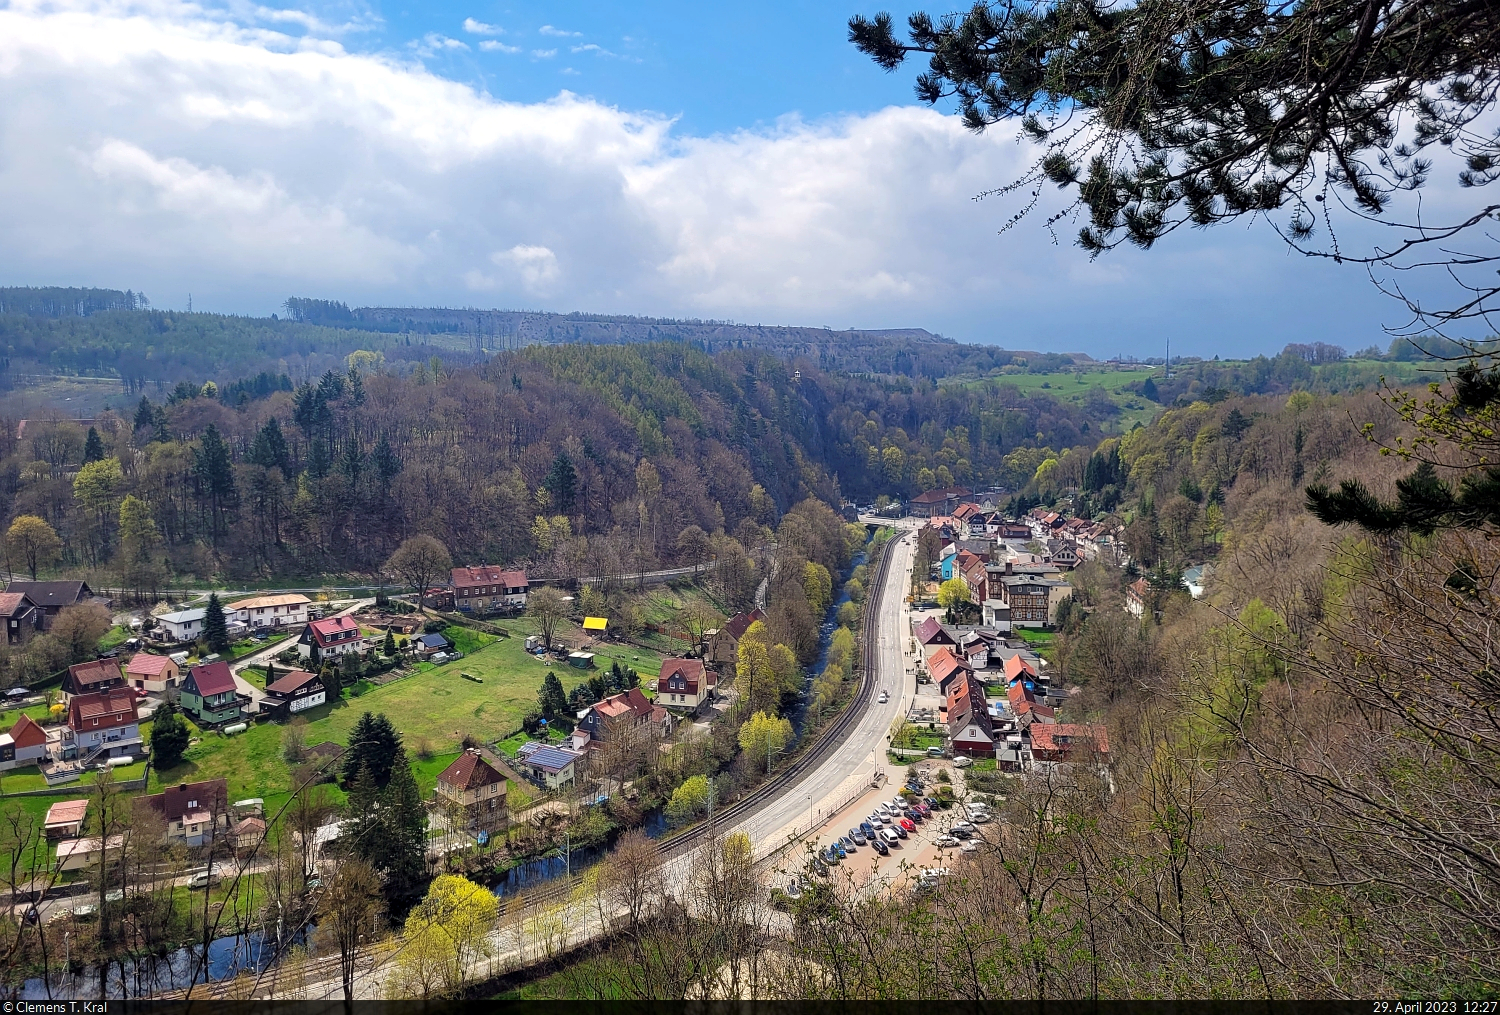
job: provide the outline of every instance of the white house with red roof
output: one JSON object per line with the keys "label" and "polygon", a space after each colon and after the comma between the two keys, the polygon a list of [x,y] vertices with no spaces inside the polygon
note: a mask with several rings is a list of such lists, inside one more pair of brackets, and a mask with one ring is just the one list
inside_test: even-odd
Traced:
{"label": "white house with red roof", "polygon": [[167,656],[144,652],[138,652],[127,663],[124,676],[127,684],[139,691],[151,693],[163,693],[169,686],[174,686],[181,680],[181,670],[177,663]]}
{"label": "white house with red roof", "polygon": [[710,698],[710,676],[701,660],[684,658],[669,658],[663,660],[656,688],[656,703],[671,710],[692,711]]}
{"label": "white house with red roof", "polygon": [[6,733],[0,735],[0,772],[36,763],[47,757],[47,738],[45,730],[31,719],[23,714],[13,727]]}
{"label": "white house with red roof", "polygon": [[508,820],[506,778],[474,748],[469,748],[437,776],[435,791],[438,801],[449,820],[465,831],[495,833],[504,831]]}
{"label": "white house with red roof", "polygon": [[521,609],[525,607],[529,590],[529,583],[525,569],[506,569],[492,566],[483,565],[452,568],[451,576],[456,607],[460,612],[488,613]]}
{"label": "white house with red roof", "polygon": [[340,616],[310,622],[304,629],[298,643],[299,656],[317,663],[329,658],[336,658],[351,652],[364,652],[369,646],[354,618],[349,616]]}
{"label": "white house with red roof", "polygon": [[230,826],[230,810],[228,806],[226,780],[222,778],[203,782],[184,783],[165,789],[162,793],[136,798],[134,807],[143,812],[152,812],[164,821],[166,840],[182,842],[189,846],[201,846],[212,840],[216,832],[227,831]]}
{"label": "white house with red roof", "polygon": [[63,749],[65,757],[74,755],[86,765],[96,760],[118,757],[131,757],[144,752],[136,704],[137,698],[133,691],[124,687],[114,687],[102,691],[72,696],[68,704],[68,724]]}

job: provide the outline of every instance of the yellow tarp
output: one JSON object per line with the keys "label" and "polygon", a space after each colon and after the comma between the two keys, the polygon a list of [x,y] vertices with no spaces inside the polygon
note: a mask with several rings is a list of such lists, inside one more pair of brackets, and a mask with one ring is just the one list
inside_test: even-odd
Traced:
{"label": "yellow tarp", "polygon": [[583,626],[585,630],[592,631],[604,631],[607,627],[607,619],[598,617],[586,617]]}

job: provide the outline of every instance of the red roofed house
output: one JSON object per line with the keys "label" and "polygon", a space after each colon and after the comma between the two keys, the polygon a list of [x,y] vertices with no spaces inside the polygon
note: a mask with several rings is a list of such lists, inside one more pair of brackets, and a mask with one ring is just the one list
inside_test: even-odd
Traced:
{"label": "red roofed house", "polygon": [[709,698],[709,678],[702,661],[694,659],[669,658],[663,660],[656,689],[656,701],[667,708],[692,711]]}
{"label": "red roofed house", "polygon": [[457,609],[462,612],[488,613],[523,609],[526,604],[529,591],[529,582],[525,570],[510,570],[490,566],[452,568],[451,577]]}
{"label": "red roofed house", "polygon": [[436,789],[437,801],[453,822],[470,833],[486,832],[492,834],[504,831],[508,821],[507,798],[507,779],[484,759],[478,749],[469,748],[437,776]]}
{"label": "red roofed house", "polygon": [[351,652],[363,652],[368,646],[357,622],[350,616],[341,616],[310,622],[304,629],[298,643],[298,651],[302,658],[308,659],[315,664],[320,663],[325,659],[335,658]]}
{"label": "red roofed house", "polygon": [[1055,722],[1055,711],[1050,707],[1038,703],[1033,689],[1027,686],[1026,681],[1016,681],[1007,688],[1007,699],[1011,712],[1015,715],[1019,726],[1024,729],[1034,724],[1050,724]]}
{"label": "red roofed house", "polygon": [[915,627],[914,635],[919,644],[925,647],[948,645],[952,646],[956,644],[955,639],[947,632],[936,618],[928,617]]}
{"label": "red roofed house", "polygon": [[995,732],[982,685],[969,673],[961,672],[949,685],[946,692],[948,728],[952,748],[955,752],[976,756],[993,757],[995,748]]}
{"label": "red roofed house", "polygon": [[1106,760],[1110,750],[1107,729],[1103,724],[1036,724],[1030,730],[1032,761],[1059,763],[1082,761],[1094,757]]}
{"label": "red roofed house", "polygon": [[89,805],[89,799],[74,799],[55,803],[50,806],[44,818],[44,830],[46,838],[50,841],[75,838],[80,835]]}
{"label": "red roofed house", "polygon": [[109,658],[74,664],[70,667],[62,682],[63,699],[65,704],[75,695],[102,691],[110,688],[126,686],[118,659]]}
{"label": "red roofed house", "polygon": [[135,803],[139,810],[152,812],[165,822],[166,840],[183,842],[189,846],[200,846],[210,842],[218,831],[228,831],[230,824],[226,779],[220,779],[184,784],[168,788],[161,793],[137,798]]}
{"label": "red roofed house", "polygon": [[947,694],[951,682],[960,675],[973,675],[973,669],[967,662],[956,654],[951,648],[943,647],[931,655],[927,661],[929,674],[941,693]]}
{"label": "red roofed house", "polygon": [[43,614],[24,592],[7,592],[0,594],[0,618],[4,618],[5,622],[7,645],[22,645],[43,628]]}
{"label": "red roofed house", "polygon": [[705,632],[705,660],[712,664],[723,667],[733,667],[737,660],[737,649],[739,641],[752,624],[765,619],[764,613],[758,609],[745,613],[739,613],[729,619],[722,628]]}
{"label": "red roofed house", "polygon": [[8,733],[0,734],[0,771],[33,764],[47,757],[47,735],[41,726],[23,714]]}
{"label": "red roofed house", "polygon": [[97,692],[72,696],[68,706],[68,733],[64,739],[64,756],[75,755],[86,765],[97,759],[133,756],[144,753],[134,692],[123,686]]}
{"label": "red roofed house", "polygon": [[125,669],[125,677],[127,684],[139,691],[158,693],[165,691],[167,687],[176,685],[181,680],[181,671],[177,663],[168,657],[145,652],[139,652],[131,658]]}
{"label": "red roofed house", "polygon": [[637,687],[606,698],[590,707],[573,732],[572,750],[598,750],[613,746],[627,747],[656,734],[658,727],[653,721],[653,705]]}
{"label": "red roofed house", "polygon": [[242,702],[233,676],[226,662],[219,660],[214,662],[191,667],[183,681],[180,693],[180,703],[184,711],[190,714],[200,726],[239,722],[241,718]]}
{"label": "red roofed house", "polygon": [[909,513],[915,517],[930,517],[951,515],[962,501],[971,495],[971,491],[962,487],[930,490],[911,499],[909,503]]}

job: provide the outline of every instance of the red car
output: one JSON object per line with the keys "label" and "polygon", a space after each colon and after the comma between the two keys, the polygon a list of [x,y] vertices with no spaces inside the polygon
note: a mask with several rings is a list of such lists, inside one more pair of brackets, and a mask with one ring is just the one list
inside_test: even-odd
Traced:
{"label": "red car", "polygon": [[909,832],[916,832],[916,824],[911,819],[902,817],[900,820],[900,826]]}

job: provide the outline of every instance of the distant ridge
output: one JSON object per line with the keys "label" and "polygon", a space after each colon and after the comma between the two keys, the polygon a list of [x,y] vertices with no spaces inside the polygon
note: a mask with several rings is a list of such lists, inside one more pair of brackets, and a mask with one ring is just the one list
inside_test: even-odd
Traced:
{"label": "distant ridge", "polygon": [[51,287],[2,287],[0,291],[0,314],[11,313],[39,317],[89,316],[96,313],[120,310],[137,310],[149,308],[150,302],[143,293],[95,288]]}

